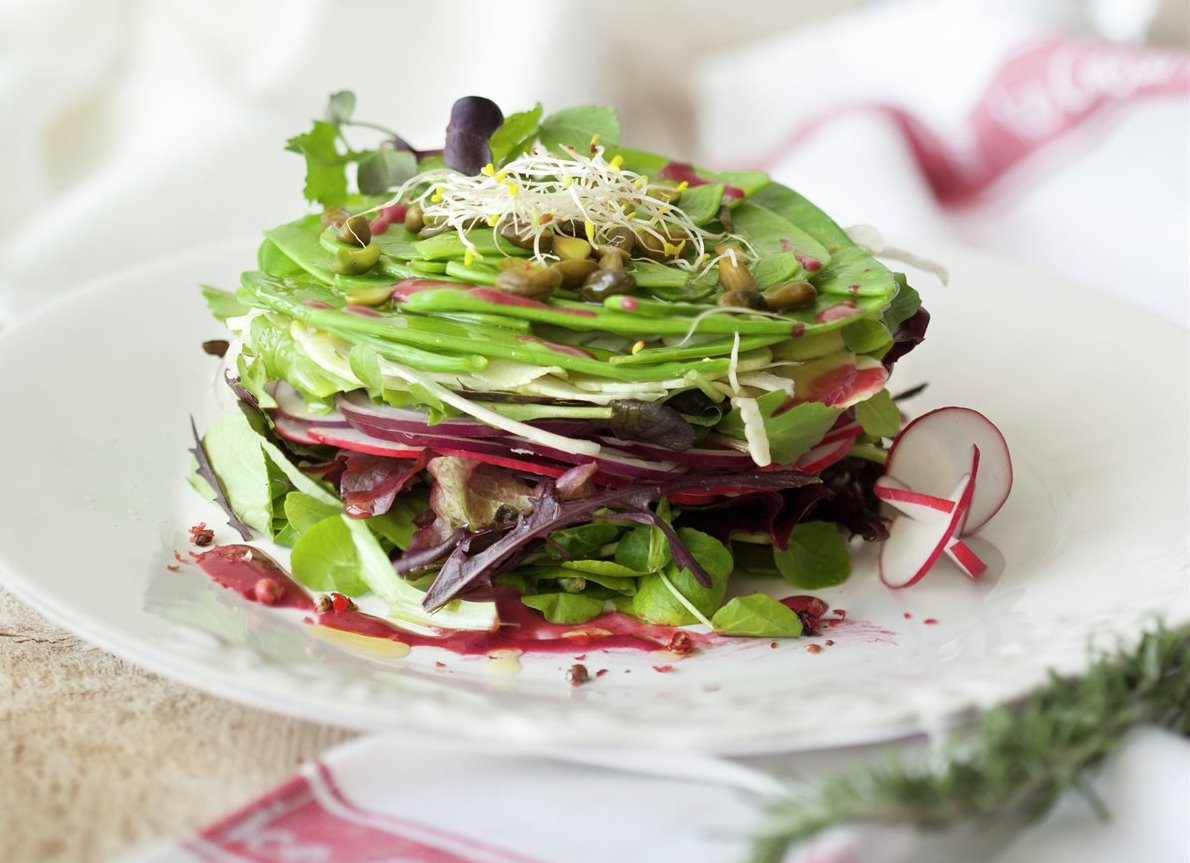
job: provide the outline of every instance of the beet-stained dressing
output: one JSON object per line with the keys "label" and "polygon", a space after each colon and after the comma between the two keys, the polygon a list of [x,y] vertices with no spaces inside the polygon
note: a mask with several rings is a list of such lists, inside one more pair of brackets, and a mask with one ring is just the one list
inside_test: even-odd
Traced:
{"label": "beet-stained dressing", "polygon": [[[439,635],[423,635],[411,633],[388,621],[356,610],[328,611],[317,615],[314,622],[327,627],[366,636],[392,639],[414,647],[436,647],[461,655],[482,656],[501,650],[515,650],[524,653],[572,653],[577,650],[608,649],[658,651],[667,649],[675,634],[673,627],[647,624],[625,614],[613,612],[579,625],[562,625],[549,623],[536,612],[523,605],[515,591],[499,591],[495,600],[501,624],[499,629],[491,632],[454,630],[444,631]],[[686,633],[697,647],[707,647],[716,641],[716,636],[694,633]]]}
{"label": "beet-stained dressing", "polygon": [[[303,588],[292,579],[277,562],[260,550],[248,545],[232,544],[218,546],[195,556],[195,562],[209,577],[222,586],[240,593],[244,598],[277,607],[293,608],[305,611],[314,610],[314,604]],[[263,580],[267,585],[268,579],[280,587],[280,591],[257,589]],[[263,600],[264,596],[273,597],[268,601]]]}

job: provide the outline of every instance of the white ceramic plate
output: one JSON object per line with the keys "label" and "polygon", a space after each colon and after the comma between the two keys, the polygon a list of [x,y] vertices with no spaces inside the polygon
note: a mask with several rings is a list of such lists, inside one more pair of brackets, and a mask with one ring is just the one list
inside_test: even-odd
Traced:
{"label": "white ceramic plate", "polygon": [[743,641],[682,660],[643,654],[586,653],[585,665],[608,674],[576,690],[563,680],[571,656],[524,656],[515,675],[507,660],[465,659],[419,649],[406,658],[364,653],[317,637],[313,628],[216,587],[191,566],[167,570],[193,522],[223,525],[223,519],[187,489],[188,415],[203,421],[215,412],[214,361],[199,350],[201,340],[219,336],[194,286],[201,281],[231,285],[253,252],[246,241],[140,267],[64,298],[0,336],[0,573],[6,586],[64,626],[137,663],[211,692],[289,714],[357,728],[415,728],[477,737],[618,745],[688,745],[729,752],[773,751],[864,742],[912,733],[968,710],[1012,699],[1042,681],[1048,668],[1074,673],[1085,666],[1089,643],[1128,642],[1159,613],[1174,622],[1187,619],[1187,338],[1184,330],[1091,291],[1069,287],[965,250],[932,250],[953,269],[950,289],[918,279],[934,319],[928,340],[897,367],[895,389],[930,381],[913,412],[948,403],[974,406],[999,423],[1013,451],[1017,480],[1010,502],[974,542],[992,563],[991,573],[974,585],[945,563],[912,589],[890,592],[876,582],[871,549],[858,554],[851,582],[820,594],[854,621],[827,632],[834,645],[810,654],[807,641]]}

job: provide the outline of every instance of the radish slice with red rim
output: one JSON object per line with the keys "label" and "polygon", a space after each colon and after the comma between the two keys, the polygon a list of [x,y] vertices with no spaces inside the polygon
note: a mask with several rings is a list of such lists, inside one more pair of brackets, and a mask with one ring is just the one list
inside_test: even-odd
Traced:
{"label": "radish slice with red rim", "polygon": [[1004,437],[993,423],[980,413],[971,409],[951,406],[931,411],[910,422],[896,438],[888,454],[886,473],[913,491],[935,497],[945,497],[960,476],[966,472],[971,445],[981,451],[980,475],[974,489],[970,509],[958,532],[962,536],[974,533],[990,520],[1003,505],[1011,489],[1013,474],[1010,455]]}
{"label": "radish slice with red rim", "polygon": [[901,589],[917,583],[935,564],[959,529],[970,507],[980,466],[980,452],[978,446],[972,446],[969,471],[961,477],[957,487],[952,490],[951,499],[955,500],[955,507],[948,520],[918,520],[905,516],[896,517],[890,527],[888,539],[882,545],[879,557],[879,572],[881,580],[890,588]]}
{"label": "radish slice with red rim", "polygon": [[946,555],[972,579],[978,579],[987,569],[987,564],[971,549],[969,545],[960,539],[952,539],[946,545]]}

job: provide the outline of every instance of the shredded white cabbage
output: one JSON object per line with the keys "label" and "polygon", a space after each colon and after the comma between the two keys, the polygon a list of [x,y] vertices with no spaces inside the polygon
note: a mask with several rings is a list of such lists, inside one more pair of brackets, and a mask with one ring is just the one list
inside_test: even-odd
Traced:
{"label": "shredded white cabbage", "polygon": [[763,420],[763,416],[756,399],[743,397],[734,397],[732,401],[733,406],[738,409],[744,424],[744,431],[749,453],[757,466],[764,467],[772,463],[769,441]]}
{"label": "shredded white cabbage", "polygon": [[600,445],[592,441],[576,439],[541,430],[528,424],[509,419],[494,411],[483,407],[440,385],[421,373],[395,363],[390,363],[389,369],[408,383],[417,384],[441,401],[489,425],[503,430],[544,446],[577,454],[597,456],[601,449]]}

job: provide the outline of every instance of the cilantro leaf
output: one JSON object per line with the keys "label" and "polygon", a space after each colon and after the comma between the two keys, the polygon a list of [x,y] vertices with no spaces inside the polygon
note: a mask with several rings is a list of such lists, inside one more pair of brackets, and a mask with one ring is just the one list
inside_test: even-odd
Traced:
{"label": "cilantro leaf", "polygon": [[286,149],[304,156],[306,163],[306,175],[304,194],[307,200],[329,206],[341,204],[347,199],[347,178],[346,171],[347,157],[339,152],[336,144],[338,129],[336,124],[321,120],[315,120],[311,131],[292,137],[287,141]]}

